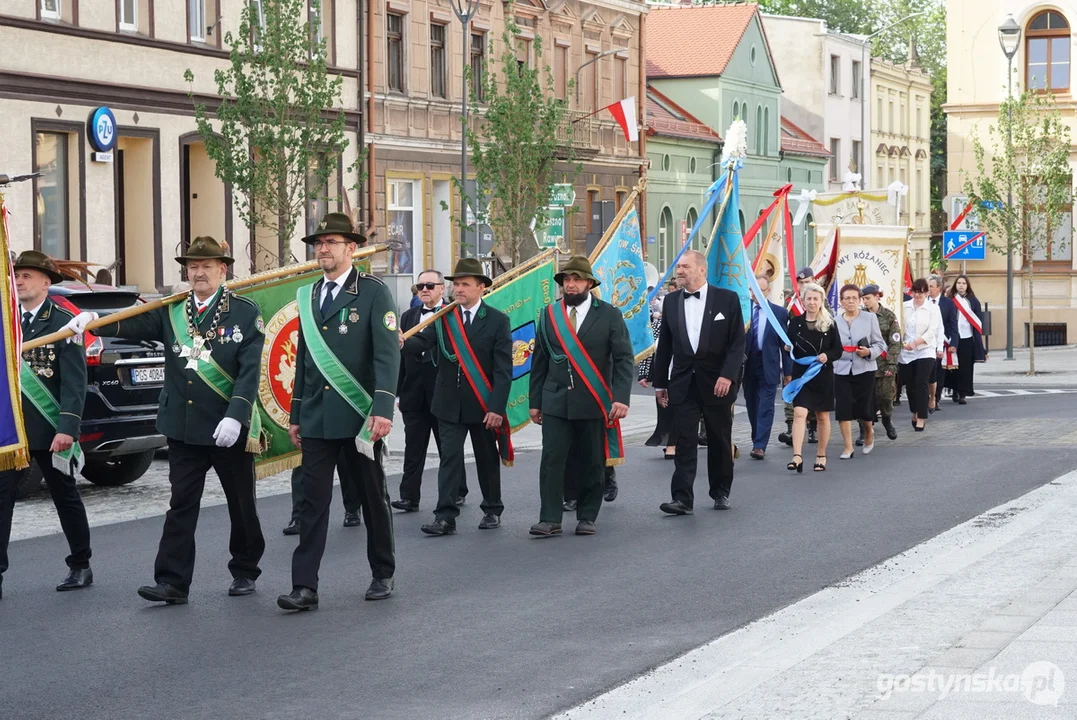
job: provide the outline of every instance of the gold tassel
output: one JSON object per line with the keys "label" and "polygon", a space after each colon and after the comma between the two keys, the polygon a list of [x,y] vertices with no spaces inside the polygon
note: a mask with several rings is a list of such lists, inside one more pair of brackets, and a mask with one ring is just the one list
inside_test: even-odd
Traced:
{"label": "gold tassel", "polygon": [[505,467],[511,467],[514,465],[514,461],[506,460],[502,460],[502,465]]}
{"label": "gold tassel", "polygon": [[0,471],[22,470],[28,468],[30,460],[28,451],[24,448],[20,448],[0,455]]}
{"label": "gold tassel", "polygon": [[302,452],[296,453],[270,460],[256,463],[256,478],[260,480],[300,466],[302,462]]}
{"label": "gold tassel", "polygon": [[262,451],[262,446],[258,438],[250,438],[248,437],[245,447],[247,453],[260,454]]}
{"label": "gold tassel", "polygon": [[608,458],[605,463],[606,467],[617,467],[622,465],[626,462],[624,458]]}

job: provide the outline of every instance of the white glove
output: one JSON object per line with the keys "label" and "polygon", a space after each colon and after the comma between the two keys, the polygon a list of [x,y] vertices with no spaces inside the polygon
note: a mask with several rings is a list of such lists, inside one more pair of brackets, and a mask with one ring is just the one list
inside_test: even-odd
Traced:
{"label": "white glove", "polygon": [[77,336],[81,336],[85,331],[87,325],[99,318],[99,314],[95,312],[87,312],[83,311],[73,317],[64,327],[64,329],[71,329]]}
{"label": "white glove", "polygon": [[238,420],[231,418],[225,417],[219,423],[213,435],[217,447],[230,447],[234,445],[239,438],[242,427]]}

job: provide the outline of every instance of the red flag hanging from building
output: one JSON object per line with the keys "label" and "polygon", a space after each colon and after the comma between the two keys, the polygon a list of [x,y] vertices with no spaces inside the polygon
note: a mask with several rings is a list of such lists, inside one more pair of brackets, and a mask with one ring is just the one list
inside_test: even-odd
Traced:
{"label": "red flag hanging from building", "polygon": [[621,100],[608,106],[604,109],[609,110],[623,130],[626,140],[630,142],[636,142],[639,138],[637,115],[636,98],[633,96]]}

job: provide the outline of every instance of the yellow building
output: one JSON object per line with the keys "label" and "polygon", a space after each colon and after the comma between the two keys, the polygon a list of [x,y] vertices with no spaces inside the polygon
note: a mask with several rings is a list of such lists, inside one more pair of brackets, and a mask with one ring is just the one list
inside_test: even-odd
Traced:
{"label": "yellow building", "polygon": [[[976,172],[971,139],[975,135],[989,148],[988,127],[997,123],[998,106],[1007,93],[1007,62],[998,38],[998,27],[1010,13],[1022,31],[1013,62],[1013,92],[1017,94],[1025,87],[1053,90],[1064,120],[1070,126],[1071,140],[1077,139],[1076,103],[1071,92],[1072,80],[1073,27],[1077,22],[1077,2],[1012,2],[1004,0],[953,0],[947,3],[948,88],[945,109],[948,117],[947,184],[950,194],[961,194],[967,174]],[[1065,223],[1056,236],[1060,241],[1035,257],[1035,317],[1037,344],[1074,342],[1077,331],[1077,269],[1073,262],[1071,213],[1067,213]],[[987,249],[987,260],[967,262],[967,270],[978,297],[991,305],[993,321],[991,347],[996,350],[1005,347],[1006,305],[1006,256]],[[1023,279],[1025,258],[1020,249],[1014,255],[1014,345],[1027,346],[1029,289]],[[1077,151],[1071,150],[1071,165],[1077,165]]]}
{"label": "yellow building", "polygon": [[867,175],[872,178],[872,189],[886,188],[897,180],[908,187],[908,192],[900,201],[901,215],[898,222],[913,228],[909,246],[909,259],[912,273],[919,277],[929,271],[931,230],[930,197],[930,101],[932,86],[928,74],[913,63],[903,65],[872,58],[870,68],[871,102],[871,150],[865,159]]}

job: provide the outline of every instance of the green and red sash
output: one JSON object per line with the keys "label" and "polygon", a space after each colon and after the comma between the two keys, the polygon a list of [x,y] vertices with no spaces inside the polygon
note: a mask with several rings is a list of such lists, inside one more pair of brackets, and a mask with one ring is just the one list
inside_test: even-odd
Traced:
{"label": "green and red sash", "polygon": [[[443,335],[447,335],[454,355],[465,377],[484,413],[492,412],[489,405],[492,392],[492,387],[482,368],[466,335],[459,306],[455,306],[453,310],[442,317],[442,321],[437,327],[439,338]],[[495,430],[497,444],[502,464],[510,467],[514,461],[514,450],[511,439],[511,429],[506,414],[501,410],[502,424]]]}
{"label": "green and red sash", "polygon": [[624,449],[620,421],[610,421],[609,414],[614,400],[611,390],[592,359],[580,342],[576,333],[571,324],[563,301],[548,306],[547,310],[549,322],[576,375],[583,383],[601,410],[606,427],[604,438],[604,447],[607,466],[615,466],[624,463]]}

